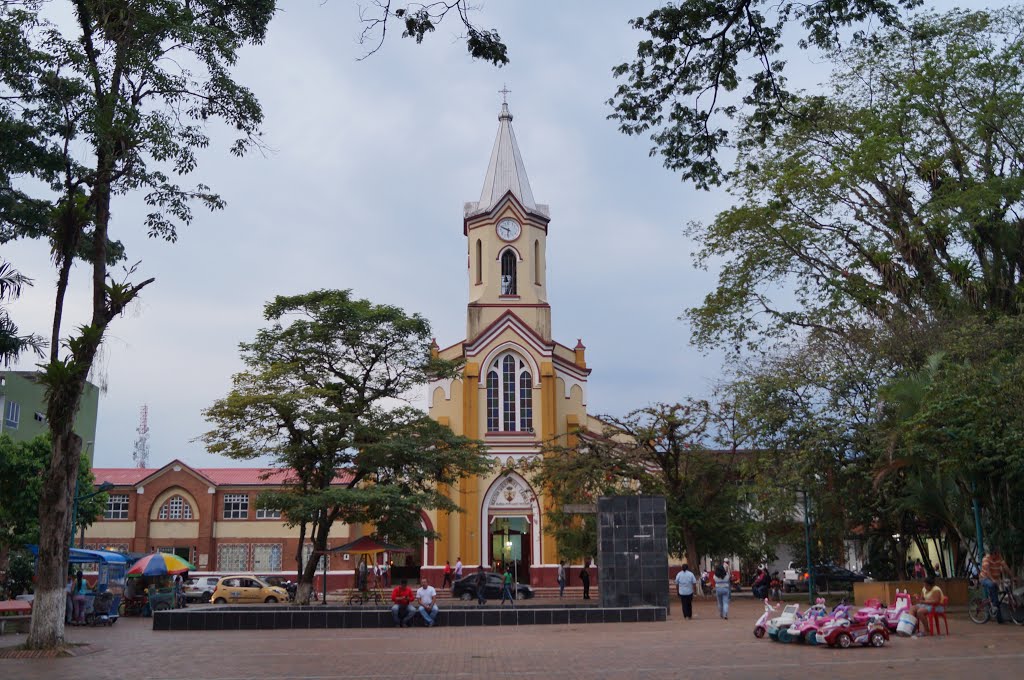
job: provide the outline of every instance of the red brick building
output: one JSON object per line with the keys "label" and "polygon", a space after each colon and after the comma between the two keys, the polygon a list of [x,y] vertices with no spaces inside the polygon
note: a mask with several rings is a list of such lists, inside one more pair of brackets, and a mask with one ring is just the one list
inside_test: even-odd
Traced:
{"label": "red brick building", "polygon": [[[97,484],[112,483],[104,515],[84,532],[84,547],[104,547],[131,552],[148,552],[156,549],[177,554],[189,560],[204,572],[295,573],[295,553],[298,547],[298,528],[286,526],[279,512],[259,507],[257,499],[261,492],[281,486],[290,473],[259,468],[194,468],[176,460],[160,468],[97,468],[93,470]],[[355,566],[355,556],[330,555],[327,566],[332,575],[330,585],[335,588]],[[361,534],[361,528],[335,523],[329,545],[342,545]],[[341,485],[347,480],[340,474],[336,482]],[[305,549],[308,557],[312,549],[308,543]]]}

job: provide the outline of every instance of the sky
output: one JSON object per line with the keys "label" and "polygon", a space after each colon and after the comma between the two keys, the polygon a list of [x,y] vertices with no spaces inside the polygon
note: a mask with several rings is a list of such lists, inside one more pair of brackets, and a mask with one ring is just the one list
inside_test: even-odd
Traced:
{"label": "sky", "polygon": [[[642,35],[627,26],[628,19],[649,9],[647,5],[600,2],[493,1],[480,6],[477,23],[497,28],[509,48],[510,64],[500,69],[468,57],[457,22],[446,21],[420,45],[391,34],[380,51],[361,61],[359,6],[350,0],[291,0],[272,22],[265,44],[242,50],[235,78],[255,92],[264,107],[266,152],[235,158],[227,152],[232,136],[217,128],[190,181],[207,183],[228,202],[225,211],[197,213],[174,244],[146,238],[141,222],[146,210],[138,196],[116,198],[111,233],[126,245],[129,263],[139,262],[137,279],[157,278],[125,316],[112,322],[94,381],[103,385],[94,455],[96,467],[130,467],[141,405],[149,406],[150,468],[178,459],[199,467],[225,467],[240,464],[207,452],[196,438],[208,429],[200,411],[229,392],[231,376],[242,368],[237,347],[263,326],[262,307],[275,296],[342,287],[376,303],[394,304],[427,317],[442,348],[464,338],[468,281],[461,206],[479,196],[498,123],[502,88],[506,86],[515,132],[536,201],[551,205],[547,273],[554,339],[570,346],[583,339],[589,368],[588,407],[591,413],[620,415],[651,403],[707,395],[724,370],[720,354],[703,354],[690,345],[690,328],[677,317],[714,288],[715,272],[695,269],[691,255],[698,247],[682,234],[689,220],[708,221],[730,204],[725,191],[699,192],[648,155],[650,140],[619,134],[606,102],[617,86],[610,69],[629,59]],[[52,313],[54,275],[44,243],[5,244],[3,256],[36,282],[8,309],[21,330],[47,336]],[[86,321],[89,307],[88,271],[78,265],[68,298],[65,329]],[[828,78],[827,63],[794,49],[789,77],[810,87]],[[425,389],[413,402],[426,408]],[[15,367],[32,369],[30,359]]]}

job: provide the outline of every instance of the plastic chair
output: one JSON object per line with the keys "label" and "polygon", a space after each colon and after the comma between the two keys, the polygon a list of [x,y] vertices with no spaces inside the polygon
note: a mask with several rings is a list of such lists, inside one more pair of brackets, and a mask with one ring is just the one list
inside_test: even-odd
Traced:
{"label": "plastic chair", "polygon": [[934,606],[928,615],[928,627],[929,635],[942,635],[941,630],[940,619],[945,625],[945,634],[948,635],[950,634],[946,612],[949,600],[948,596],[944,596],[939,604]]}

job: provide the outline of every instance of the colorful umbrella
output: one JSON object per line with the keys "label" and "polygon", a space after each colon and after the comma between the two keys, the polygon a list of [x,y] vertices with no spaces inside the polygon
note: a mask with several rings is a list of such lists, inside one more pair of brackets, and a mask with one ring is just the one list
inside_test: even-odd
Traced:
{"label": "colorful umbrella", "polygon": [[196,567],[186,560],[174,554],[156,552],[147,554],[135,563],[126,573],[130,576],[159,576],[179,574],[197,569]]}

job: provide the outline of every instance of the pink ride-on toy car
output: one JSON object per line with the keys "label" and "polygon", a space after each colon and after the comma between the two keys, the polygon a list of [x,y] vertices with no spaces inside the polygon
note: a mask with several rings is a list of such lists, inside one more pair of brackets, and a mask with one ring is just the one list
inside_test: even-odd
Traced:
{"label": "pink ride-on toy car", "polygon": [[886,606],[876,599],[867,600],[864,607],[855,612],[851,620],[855,623],[863,623],[874,617],[882,617],[888,630],[896,630],[899,623],[900,615],[910,609],[911,603],[909,594],[905,591],[896,591],[895,600],[891,606]]}
{"label": "pink ride-on toy car", "polygon": [[817,634],[817,642],[832,647],[849,648],[855,644],[863,646],[882,647],[891,638],[883,616],[873,616],[868,621],[857,623],[841,619],[836,619],[824,626]]}
{"label": "pink ride-on toy car", "polygon": [[826,615],[808,618],[790,627],[788,634],[798,641],[813,645],[817,643],[817,634],[826,624],[836,620],[849,620],[849,613],[850,607],[844,600],[834,608],[832,612]]}
{"label": "pink ride-on toy car", "polygon": [[759,639],[763,638],[767,630],[767,624],[772,615],[778,610],[778,605],[774,606],[769,602],[768,598],[764,598],[764,612],[755,624],[753,632],[755,637]]}

